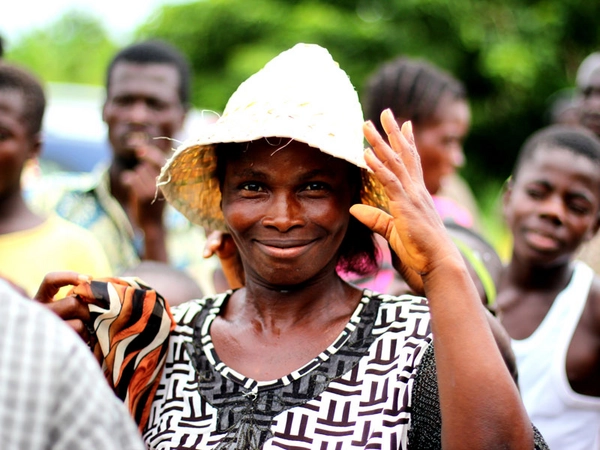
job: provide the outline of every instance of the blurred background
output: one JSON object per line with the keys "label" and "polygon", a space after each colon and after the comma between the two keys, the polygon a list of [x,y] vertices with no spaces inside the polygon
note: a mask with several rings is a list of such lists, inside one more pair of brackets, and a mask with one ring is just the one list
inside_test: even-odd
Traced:
{"label": "blurred background", "polygon": [[[4,40],[4,58],[30,68],[50,85],[51,103],[47,119],[47,151],[51,152],[51,135],[63,126],[63,138],[80,131],[93,147],[79,147],[81,167],[103,153],[104,131],[100,116],[105,69],[110,58],[119,47],[140,39],[158,37],[173,43],[190,58],[194,72],[193,100],[196,120],[187,127],[192,130],[208,117],[202,110],[220,112],[237,85],[278,53],[298,42],[316,43],[326,47],[349,75],[360,96],[366,78],[379,64],[400,54],[427,59],[446,69],[467,85],[473,115],[473,124],[465,145],[467,162],[461,173],[471,185],[484,214],[493,208],[500,188],[510,171],[520,145],[530,133],[548,123],[550,106],[570,93],[579,63],[591,52],[600,50],[600,1],[583,0],[319,0],[206,0],[189,2],[162,0],[76,3],[54,0],[58,9],[49,14],[38,11],[34,2],[21,13],[12,4],[3,7],[13,14],[25,15],[23,26],[16,30],[15,20],[3,12],[0,18],[0,33]],[[76,121],[84,116],[70,112],[76,102],[88,112],[96,111],[96,119],[85,120],[91,128],[86,130]]]}

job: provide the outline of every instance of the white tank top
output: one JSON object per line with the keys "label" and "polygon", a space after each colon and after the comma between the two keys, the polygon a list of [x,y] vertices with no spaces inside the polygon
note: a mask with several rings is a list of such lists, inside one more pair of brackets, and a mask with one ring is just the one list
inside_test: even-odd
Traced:
{"label": "white tank top", "polygon": [[577,260],[571,281],[565,289],[558,295],[543,321],[530,337],[522,340],[512,340],[512,346],[517,360],[519,384],[523,401],[533,423],[541,432],[551,450],[600,450],[600,398],[582,395],[573,391],[568,381],[566,371],[566,357],[568,348],[586,302],[594,274],[591,268]]}

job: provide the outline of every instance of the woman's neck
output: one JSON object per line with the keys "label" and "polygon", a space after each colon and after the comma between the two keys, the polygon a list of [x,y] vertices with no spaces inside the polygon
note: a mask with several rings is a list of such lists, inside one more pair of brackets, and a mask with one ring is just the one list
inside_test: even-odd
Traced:
{"label": "woman's neck", "polygon": [[246,287],[236,293],[223,313],[228,320],[236,317],[250,318],[265,330],[270,329],[280,330],[305,324],[323,324],[338,320],[344,321],[351,316],[361,298],[361,291],[344,282],[337,274],[295,286],[276,287],[255,282],[251,279],[247,280]]}

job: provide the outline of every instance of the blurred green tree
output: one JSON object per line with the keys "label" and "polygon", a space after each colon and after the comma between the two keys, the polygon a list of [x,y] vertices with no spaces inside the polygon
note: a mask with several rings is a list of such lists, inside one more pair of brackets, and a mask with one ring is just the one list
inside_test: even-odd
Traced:
{"label": "blurred green tree", "polygon": [[164,6],[138,31],[138,38],[158,37],[169,41],[181,48],[191,59],[195,74],[195,105],[221,112],[228,97],[242,80],[257,70],[276,54],[298,42],[312,42],[325,46],[347,72],[360,93],[366,78],[380,63],[399,54],[425,58],[448,70],[467,84],[473,109],[473,128],[465,146],[468,162],[463,173],[473,186],[485,185],[492,179],[500,183],[510,172],[518,147],[528,134],[543,125],[548,98],[556,91],[571,85],[579,62],[589,53],[600,47],[600,31],[597,20],[600,15],[600,3],[582,0],[419,0],[204,0],[185,4]]}
{"label": "blurred green tree", "polygon": [[43,81],[80,83],[100,85],[104,85],[104,76],[108,62],[118,47],[111,39],[101,22],[90,14],[76,10],[72,10],[53,22],[42,28],[34,30],[26,35],[9,48],[5,49],[5,58],[28,68],[39,76]]}
{"label": "blurred green tree", "polygon": [[[600,2],[584,0],[376,0],[198,0],[192,2],[159,7],[148,21],[136,31],[136,39],[162,38],[177,46],[190,58],[194,72],[194,105],[219,112],[236,86],[278,53],[298,42],[317,43],[327,48],[349,75],[360,95],[366,78],[379,64],[400,54],[427,59],[446,69],[465,82],[469,91],[473,113],[473,127],[464,147],[468,162],[462,173],[481,197],[491,182],[493,193],[509,173],[519,146],[530,133],[545,124],[545,113],[553,93],[572,85],[578,64],[587,54],[600,48]],[[45,28],[34,31],[6,50],[5,58],[24,64],[46,80],[103,84],[106,66],[117,48],[96,18],[74,10]]]}

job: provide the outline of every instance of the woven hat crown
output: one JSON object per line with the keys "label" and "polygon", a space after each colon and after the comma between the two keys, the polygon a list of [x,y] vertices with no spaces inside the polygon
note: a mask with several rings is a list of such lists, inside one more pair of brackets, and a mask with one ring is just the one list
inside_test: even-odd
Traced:
{"label": "woven hat crown", "polygon": [[[292,48],[280,54],[240,85],[230,98],[222,115],[217,121],[198,131],[198,135],[180,145],[161,171],[158,182],[167,200],[193,222],[209,229],[226,230],[220,207],[220,194],[216,170],[215,147],[221,143],[248,142],[271,137],[287,138],[305,143],[326,153],[366,169],[362,132],[363,116],[358,96],[347,75],[333,59],[327,50],[314,44],[298,44]],[[384,206],[385,200],[380,188],[368,174],[364,173],[362,201],[377,206]]]}

